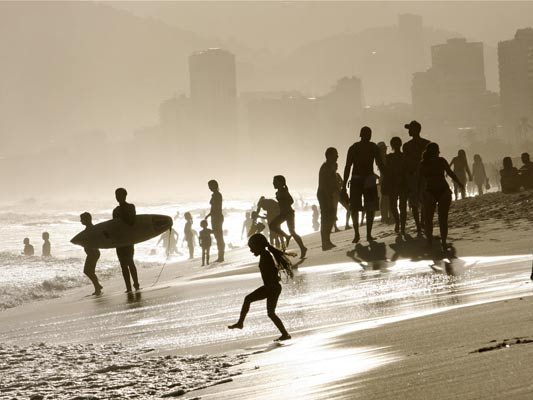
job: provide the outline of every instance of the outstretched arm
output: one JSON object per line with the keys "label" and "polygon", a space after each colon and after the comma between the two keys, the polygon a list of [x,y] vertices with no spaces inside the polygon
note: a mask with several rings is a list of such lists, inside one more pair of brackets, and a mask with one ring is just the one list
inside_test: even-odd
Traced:
{"label": "outstretched arm", "polygon": [[453,172],[448,163],[445,159],[442,159],[443,164],[444,162],[444,167],[446,172],[448,176],[450,176],[455,183],[461,188],[465,188],[464,187],[463,183],[459,180],[455,173]]}

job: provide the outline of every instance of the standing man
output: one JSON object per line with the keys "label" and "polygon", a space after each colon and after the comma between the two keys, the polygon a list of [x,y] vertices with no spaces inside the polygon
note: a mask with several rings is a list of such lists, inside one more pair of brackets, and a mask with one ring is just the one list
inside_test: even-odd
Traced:
{"label": "standing man", "polygon": [[326,251],[336,247],[331,241],[330,238],[331,232],[335,223],[336,215],[335,195],[338,189],[337,187],[336,172],[336,165],[338,157],[338,152],[335,148],[331,147],[325,151],[326,160],[322,165],[319,171],[319,179],[317,197],[319,202],[321,219],[321,228],[320,226],[322,245],[322,250]]}
{"label": "standing man", "polygon": [[211,227],[217,243],[218,255],[216,262],[224,262],[224,257],[225,245],[223,235],[223,223],[224,219],[222,209],[223,198],[219,190],[219,186],[217,180],[210,180],[207,185],[212,192],[210,203],[211,206],[209,214],[203,219],[207,220],[211,216]]}
{"label": "standing man", "polygon": [[[133,281],[133,285],[136,291],[140,288],[137,275],[137,270],[134,261],[134,245],[130,245],[116,248],[116,249],[126,287],[126,293],[132,292],[130,277]],[[120,220],[126,224],[132,226],[135,224],[136,210],[134,205],[126,202],[127,192],[125,188],[118,188],[115,192],[116,199],[119,204],[113,211],[112,215],[113,219]]]}
{"label": "standing man", "polygon": [[423,210],[419,211],[422,202],[421,195],[424,191],[421,187],[423,183],[420,179],[419,166],[422,158],[422,154],[430,141],[420,137],[421,128],[421,124],[415,120],[404,126],[407,130],[411,139],[403,145],[403,151],[405,159],[407,192],[409,204],[412,210],[418,235],[422,235],[422,230],[420,222],[422,213],[423,216]]}
{"label": "standing man", "polygon": [[352,243],[358,243],[360,239],[359,228],[359,211],[366,211],[367,219],[367,240],[370,242],[374,240],[371,234],[375,213],[379,208],[379,199],[376,180],[377,177],[374,172],[374,161],[383,176],[384,164],[376,144],[370,140],[372,132],[368,126],[364,126],[360,132],[360,141],[353,144],[348,151],[346,165],[344,170],[343,187],[343,192],[346,192],[347,184],[353,166],[350,187],[350,205],[354,227],[355,235]]}

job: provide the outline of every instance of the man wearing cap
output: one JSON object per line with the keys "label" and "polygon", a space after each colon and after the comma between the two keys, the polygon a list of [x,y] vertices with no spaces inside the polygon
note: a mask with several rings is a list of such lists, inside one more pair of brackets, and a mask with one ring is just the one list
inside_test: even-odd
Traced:
{"label": "man wearing cap", "polygon": [[370,141],[372,132],[369,127],[365,126],[360,131],[361,140],[353,144],[348,151],[346,165],[344,170],[343,191],[346,191],[348,179],[353,166],[353,168],[350,186],[350,205],[355,233],[353,243],[358,243],[360,239],[359,230],[359,211],[366,211],[367,219],[367,239],[369,242],[374,240],[371,235],[375,211],[379,210],[379,199],[376,180],[377,177],[374,172],[374,161],[383,175],[384,165],[379,150],[376,144]]}
{"label": "man wearing cap", "polygon": [[403,145],[403,151],[405,159],[407,191],[409,203],[412,210],[418,235],[421,235],[422,231],[420,222],[421,190],[422,183],[420,180],[419,171],[419,167],[423,152],[430,141],[420,137],[421,128],[421,124],[415,120],[413,120],[408,124],[404,125],[412,139],[408,141]]}

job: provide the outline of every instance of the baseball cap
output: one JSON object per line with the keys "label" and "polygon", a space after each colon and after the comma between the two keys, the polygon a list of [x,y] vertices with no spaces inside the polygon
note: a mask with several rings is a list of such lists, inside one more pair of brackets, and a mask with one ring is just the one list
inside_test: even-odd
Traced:
{"label": "baseball cap", "polygon": [[414,128],[416,127],[420,129],[421,128],[421,124],[417,121],[416,120],[412,120],[409,124],[405,124],[404,127],[406,129]]}

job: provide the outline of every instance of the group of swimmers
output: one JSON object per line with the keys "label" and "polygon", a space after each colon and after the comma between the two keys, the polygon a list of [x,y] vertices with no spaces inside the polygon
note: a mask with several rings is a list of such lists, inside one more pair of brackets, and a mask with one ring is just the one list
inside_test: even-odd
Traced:
{"label": "group of swimmers", "polygon": [[[48,232],[43,232],[42,235],[43,242],[42,249],[42,257],[51,257],[51,246],[50,237]],[[30,243],[30,239],[26,237],[23,240],[24,247],[22,253],[23,255],[28,256],[33,256],[35,253],[34,246]]]}

